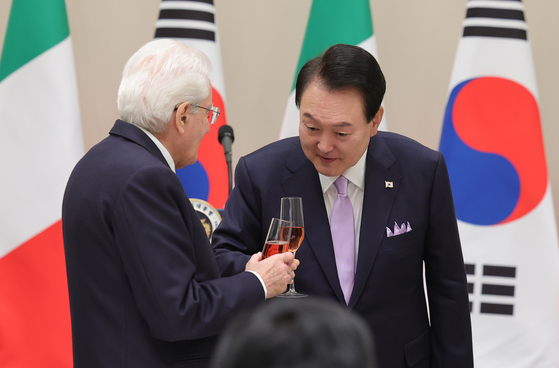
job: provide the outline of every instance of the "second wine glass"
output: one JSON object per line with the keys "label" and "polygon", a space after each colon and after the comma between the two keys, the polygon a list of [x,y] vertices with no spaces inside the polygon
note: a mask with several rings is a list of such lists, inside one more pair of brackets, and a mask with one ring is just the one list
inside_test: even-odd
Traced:
{"label": "second wine glass", "polygon": [[[288,251],[292,252],[294,255],[299,248],[304,238],[304,223],[302,198],[298,197],[285,197],[281,199],[281,207],[280,218],[286,221],[290,221],[292,226]],[[277,296],[280,297],[292,297],[290,298],[306,297],[306,294],[299,293],[295,290],[294,281],[289,285],[289,289],[284,293]]]}
{"label": "second wine glass", "polygon": [[264,259],[276,254],[283,253],[289,250],[289,242],[291,234],[292,227],[291,222],[284,220],[276,218],[272,218],[262,253]]}

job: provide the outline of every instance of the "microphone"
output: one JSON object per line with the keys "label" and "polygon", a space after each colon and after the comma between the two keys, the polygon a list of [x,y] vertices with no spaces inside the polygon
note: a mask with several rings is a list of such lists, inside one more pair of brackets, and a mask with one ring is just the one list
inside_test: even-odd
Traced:
{"label": "microphone", "polygon": [[224,125],[219,128],[218,133],[218,140],[223,147],[226,160],[229,164],[231,161],[231,146],[234,140],[234,136],[232,127],[228,125]]}
{"label": "microphone", "polygon": [[228,125],[224,125],[219,128],[218,133],[218,140],[223,147],[226,161],[228,167],[229,185],[229,194],[232,189],[232,167],[231,169],[232,151],[231,146],[234,140],[234,136],[232,127]]}

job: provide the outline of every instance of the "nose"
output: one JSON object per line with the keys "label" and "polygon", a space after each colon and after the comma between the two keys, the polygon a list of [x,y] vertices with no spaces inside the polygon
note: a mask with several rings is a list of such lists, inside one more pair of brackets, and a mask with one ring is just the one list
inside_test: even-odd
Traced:
{"label": "nose", "polygon": [[327,153],[331,152],[334,148],[334,146],[332,138],[327,135],[329,134],[323,134],[319,137],[317,145],[318,150],[322,153]]}

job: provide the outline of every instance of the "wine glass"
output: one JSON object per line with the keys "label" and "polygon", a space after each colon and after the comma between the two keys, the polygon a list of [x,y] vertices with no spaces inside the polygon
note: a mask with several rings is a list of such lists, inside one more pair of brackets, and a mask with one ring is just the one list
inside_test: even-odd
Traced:
{"label": "wine glass", "polygon": [[264,259],[273,255],[286,252],[289,248],[289,240],[291,236],[292,226],[291,222],[284,220],[276,218],[272,218],[262,253]]}
{"label": "wine glass", "polygon": [[[292,225],[288,250],[295,255],[296,252],[300,246],[304,238],[304,222],[303,213],[302,198],[298,197],[285,197],[281,199],[281,207],[280,218],[283,220],[290,221]],[[292,298],[305,297],[308,295],[296,292],[294,282],[289,285],[289,289],[284,293],[277,296],[280,297],[290,297]]]}

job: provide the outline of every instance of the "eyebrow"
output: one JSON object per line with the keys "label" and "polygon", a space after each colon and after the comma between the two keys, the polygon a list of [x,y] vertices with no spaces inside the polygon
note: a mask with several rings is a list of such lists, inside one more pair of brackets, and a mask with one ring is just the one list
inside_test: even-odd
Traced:
{"label": "eyebrow", "polygon": [[[354,125],[348,122],[342,122],[340,123],[334,124],[334,127],[340,128],[353,126]],[[303,113],[303,116],[311,119],[316,122],[321,123],[317,121],[311,114],[307,113]]]}
{"label": "eyebrow", "polygon": [[352,124],[348,122],[341,122],[343,123],[334,124],[334,127],[348,127],[352,126]]}

